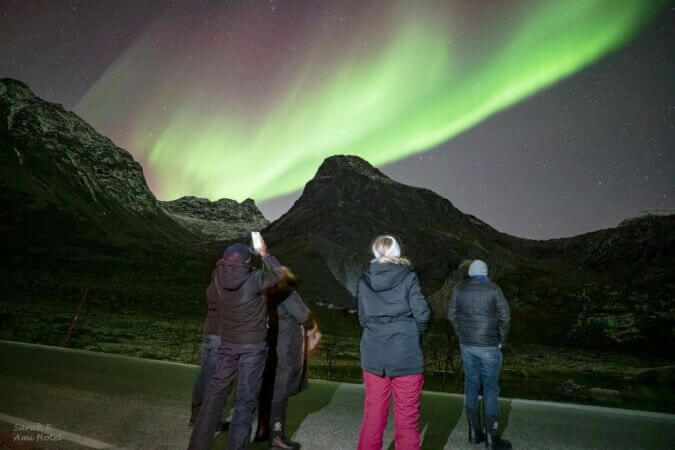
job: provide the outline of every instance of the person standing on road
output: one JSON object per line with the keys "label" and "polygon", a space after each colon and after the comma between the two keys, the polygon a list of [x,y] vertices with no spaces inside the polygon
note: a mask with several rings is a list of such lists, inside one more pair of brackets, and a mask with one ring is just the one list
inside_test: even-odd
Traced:
{"label": "person standing on road", "polygon": [[219,425],[225,400],[231,384],[237,376],[237,385],[235,409],[228,432],[228,450],[240,450],[249,448],[253,412],[256,408],[267,354],[267,307],[263,296],[264,290],[283,280],[284,275],[279,262],[267,252],[267,246],[263,241],[259,253],[262,259],[263,270],[251,268],[252,255],[248,246],[240,242],[227,247],[217,266],[217,272],[213,280],[220,306],[220,329],[221,341],[215,373],[210,382],[190,439],[189,449],[196,450],[209,449]]}
{"label": "person standing on road", "polygon": [[270,349],[259,401],[258,428],[255,441],[269,440],[269,450],[300,449],[300,444],[287,438],[286,433],[286,412],[289,398],[303,390],[307,384],[306,372],[307,355],[317,343],[317,339],[310,339],[318,334],[318,327],[313,315],[297,291],[296,279],[290,269],[284,267],[285,277],[282,282],[266,290],[270,321],[270,328],[268,340]]}
{"label": "person standing on road", "polygon": [[[480,260],[473,260],[468,271],[469,278],[456,285],[449,301],[447,317],[459,340],[465,378],[465,406],[469,428],[469,443],[476,444],[485,440],[486,448],[491,450],[512,448],[510,442],[499,437],[498,432],[500,411],[498,402],[499,388],[498,382],[503,360],[501,348],[505,345],[510,326],[510,313],[509,306],[499,286],[489,280],[487,264]],[[482,385],[485,422],[485,435],[481,430],[478,394]]]}
{"label": "person standing on road", "polygon": [[207,313],[203,329],[203,338],[201,350],[201,364],[193,386],[191,409],[189,424],[192,427],[196,421],[199,411],[204,400],[209,383],[215,372],[218,356],[218,351],[221,343],[220,328],[221,327],[219,298],[216,288],[216,278],[220,266],[216,266],[211,275],[211,281],[206,291]]}
{"label": "person standing on road", "polygon": [[430,309],[420,287],[418,279],[408,260],[401,257],[401,247],[393,236],[379,236],[372,245],[373,259],[358,283],[357,297],[359,323],[363,329],[360,348],[365,392],[363,419],[359,436],[358,450],[382,450],[383,432],[386,426],[390,398],[393,390],[395,429],[394,437],[396,449],[420,449],[419,419],[420,415],[420,403],[424,378],[424,364],[421,340],[430,320]]}

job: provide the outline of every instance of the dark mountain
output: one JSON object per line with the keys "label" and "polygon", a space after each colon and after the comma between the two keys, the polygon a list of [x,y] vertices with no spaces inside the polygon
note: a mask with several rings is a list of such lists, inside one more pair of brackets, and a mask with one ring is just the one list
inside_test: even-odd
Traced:
{"label": "dark mountain", "polygon": [[176,220],[186,228],[211,240],[226,240],[246,235],[250,230],[260,230],[269,224],[252,199],[247,199],[240,203],[229,199],[221,199],[213,202],[207,199],[189,196],[170,201],[161,201],[160,205]]}
{"label": "dark mountain", "polygon": [[[274,254],[299,275],[302,293],[307,299],[340,307],[352,306],[356,281],[371,257],[369,246],[376,234],[394,233],[403,243],[404,253],[412,259],[438,321],[443,321],[447,299],[454,284],[464,276],[468,260],[480,257],[489,263],[491,277],[502,286],[512,305],[514,341],[663,353],[675,343],[674,263],[675,215],[651,214],[625,221],[621,226],[571,238],[540,241],[521,239],[501,233],[474,217],[464,214],[435,192],[394,182],[361,158],[338,155],[326,160],[290,210],[263,230]],[[91,289],[100,308],[124,312],[139,310],[161,315],[172,311],[182,316],[199,314],[211,269],[225,242],[205,242],[205,235],[221,239],[238,234],[248,241],[248,231],[266,223],[253,202],[210,201],[189,197],[170,202],[158,202],[147,187],[139,164],[127,153],[102,136],[74,114],[34,96],[25,84],[4,78],[0,84],[0,239],[4,258],[0,279],[3,303],[27,308],[27,313],[49,302],[77,299],[84,289]]]}
{"label": "dark mountain", "polygon": [[[37,97],[21,82],[4,78],[0,82],[0,196],[3,206],[0,212],[0,236],[4,255],[1,281],[5,298],[25,298],[31,292],[39,292],[40,297],[76,296],[85,288],[95,290],[99,299],[114,298],[116,302],[131,304],[152,297],[188,297],[189,285],[208,271],[191,245],[198,237],[170,217],[148,188],[140,166],[128,152],[116,146],[73,113],[56,104],[45,102]],[[185,282],[184,272],[191,269],[196,273],[187,275],[189,282]]]}
{"label": "dark mountain", "polygon": [[[500,233],[474,217],[461,213],[446,199],[429,190],[403,185],[390,179],[364,160],[349,156],[336,156],[327,159],[319,169],[315,177],[306,185],[302,195],[288,212],[263,231],[270,241],[281,249],[301,250],[296,254],[314,261],[308,265],[315,271],[319,268],[332,276],[344,289],[353,294],[360,272],[370,258],[369,244],[377,234],[388,233],[397,236],[403,243],[405,253],[410,256],[421,275],[427,292],[434,292],[441,288],[448,276],[467,258],[484,258],[498,271],[508,271],[523,258],[514,250],[520,240]],[[352,302],[348,295],[334,301],[343,306]],[[295,259],[293,252],[287,251],[288,257]],[[297,268],[304,264],[298,260]],[[304,283],[313,283],[309,278]]]}
{"label": "dark mountain", "polygon": [[74,113],[64,110],[62,106],[45,102],[34,95],[25,84],[11,79],[1,79],[0,84],[0,164],[2,169],[3,227],[14,231],[29,230],[39,225],[61,231],[47,237],[51,241],[57,234],[68,240],[73,234],[83,239],[108,240],[120,242],[159,237],[175,243],[190,240],[192,235],[167,215],[148,188],[140,166],[128,152],[115,146],[109,139],[101,135]]}
{"label": "dark mountain", "polygon": [[480,257],[488,262],[492,277],[503,286],[513,307],[515,339],[552,344],[578,343],[594,347],[624,348],[659,339],[663,342],[673,343],[674,306],[673,295],[675,216],[648,216],[617,227],[571,238],[543,241],[524,240],[501,233],[474,217],[460,212],[449,201],[430,191],[397,183],[358,157],[336,156],[327,159],[290,210],[263,231],[275,252],[300,275],[304,296],[343,306],[351,306],[357,279],[370,258],[369,244],[376,235],[386,233],[395,235],[403,242],[405,254],[411,258],[434,309],[436,318],[443,318],[451,287],[465,275],[467,261]]}

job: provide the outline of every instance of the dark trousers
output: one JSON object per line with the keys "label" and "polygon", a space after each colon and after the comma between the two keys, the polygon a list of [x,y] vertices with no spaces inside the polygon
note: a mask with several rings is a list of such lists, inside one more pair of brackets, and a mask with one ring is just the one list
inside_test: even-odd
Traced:
{"label": "dark trousers", "polygon": [[221,337],[218,335],[205,335],[203,338],[201,358],[201,365],[193,386],[192,407],[200,406],[205,397],[208,386],[216,370],[218,358],[218,352],[221,342]]}
{"label": "dark trousers", "polygon": [[215,434],[219,427],[223,409],[230,386],[237,376],[237,387],[235,409],[228,431],[228,449],[233,450],[249,449],[251,429],[253,419],[252,415],[256,408],[267,354],[267,341],[252,344],[238,344],[222,342],[219,351],[216,371],[209,385],[190,439],[189,449],[193,450],[210,449]]}

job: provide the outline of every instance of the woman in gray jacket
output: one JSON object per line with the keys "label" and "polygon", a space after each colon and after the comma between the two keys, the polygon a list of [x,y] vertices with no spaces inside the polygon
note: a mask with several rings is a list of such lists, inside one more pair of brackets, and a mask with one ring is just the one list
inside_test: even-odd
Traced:
{"label": "woman in gray jacket", "polygon": [[420,337],[426,331],[430,318],[430,309],[420,288],[418,279],[408,260],[401,257],[400,245],[393,236],[381,236],[374,240],[372,247],[374,258],[359,281],[357,294],[359,322],[363,330],[361,341],[361,363],[365,388],[364,411],[358,446],[359,450],[381,450],[383,432],[386,426],[390,398],[393,390],[395,426],[394,440],[397,449],[420,449],[419,425],[420,405],[423,382],[424,363]]}

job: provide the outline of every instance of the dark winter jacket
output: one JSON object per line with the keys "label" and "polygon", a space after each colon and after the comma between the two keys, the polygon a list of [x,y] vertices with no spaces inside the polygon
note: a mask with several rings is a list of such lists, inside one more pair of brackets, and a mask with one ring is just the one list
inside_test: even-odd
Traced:
{"label": "dark winter jacket", "polygon": [[207,289],[208,309],[220,315],[220,321],[219,332],[223,341],[233,343],[253,343],[265,340],[267,336],[267,309],[263,294],[263,290],[279,282],[284,276],[279,263],[273,256],[265,256],[263,260],[264,270],[253,269],[248,265],[228,265],[224,258],[219,261],[212,275],[211,286]]}
{"label": "dark winter jacket", "polygon": [[448,307],[448,319],[452,325],[459,339],[460,344],[475,346],[497,346],[506,342],[510,326],[510,313],[509,306],[499,286],[488,279],[481,280],[472,278],[461,282],[454,287]]}
{"label": "dark winter jacket", "polygon": [[275,336],[276,354],[276,366],[274,382],[273,401],[283,400],[299,392],[303,388],[304,360],[303,348],[304,338],[302,326],[306,324],[310,316],[310,311],[296,290],[275,305],[276,316],[275,325],[270,328],[277,332]]}
{"label": "dark winter jacket", "polygon": [[380,263],[375,261],[371,263],[359,281],[357,294],[359,322],[363,329],[361,341],[361,363],[362,369],[378,375],[398,376],[424,373],[424,367],[420,336],[426,331],[430,318],[430,309],[421,290],[417,276],[408,266],[390,263]]}

